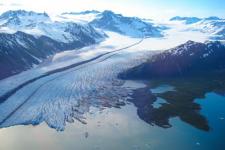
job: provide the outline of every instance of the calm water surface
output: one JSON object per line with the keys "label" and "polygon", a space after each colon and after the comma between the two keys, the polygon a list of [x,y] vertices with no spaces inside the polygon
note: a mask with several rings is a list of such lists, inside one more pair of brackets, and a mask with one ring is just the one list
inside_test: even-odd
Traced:
{"label": "calm water surface", "polygon": [[86,115],[88,124],[84,125],[79,122],[76,122],[72,124],[67,124],[65,132],[57,132],[44,124],[35,127],[31,126],[17,126],[4,129],[0,129],[0,150],[23,150],[28,149],[37,150],[41,149],[56,150],[69,150],[73,149],[92,150],[113,150],[117,149],[126,150],[138,149],[143,150],[163,150],[167,149],[180,150],[224,150],[225,148],[225,97],[212,93],[207,93],[203,99],[196,99],[196,102],[202,106],[201,114],[207,117],[211,128],[209,132],[203,131],[195,128],[179,120],[179,118],[172,118],[170,121],[173,126],[167,129],[161,128],[156,126],[152,126],[140,120],[136,113],[136,109],[132,104],[124,106],[122,109],[110,108],[97,113],[94,109],[92,113]]}

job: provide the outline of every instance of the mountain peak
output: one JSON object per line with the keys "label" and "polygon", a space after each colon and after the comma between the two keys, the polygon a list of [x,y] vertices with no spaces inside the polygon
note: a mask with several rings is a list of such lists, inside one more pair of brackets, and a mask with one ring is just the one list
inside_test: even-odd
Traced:
{"label": "mountain peak", "polygon": [[4,12],[0,17],[1,18],[17,17],[24,16],[32,16],[34,15],[39,16],[43,16],[49,18],[48,14],[46,12],[42,13],[38,13],[33,11],[19,10],[11,10]]}
{"label": "mountain peak", "polygon": [[105,10],[101,13],[104,14],[115,14],[113,11],[109,10]]}
{"label": "mountain peak", "polygon": [[110,10],[107,10],[103,11],[100,15],[103,17],[114,17],[112,16],[118,17],[122,17],[122,15],[121,14],[117,14]]}
{"label": "mountain peak", "polygon": [[92,21],[91,24],[97,28],[105,29],[106,30],[116,32],[120,34],[126,35],[132,37],[140,38],[145,37],[158,37],[162,36],[161,32],[159,31],[157,27],[151,26],[153,25],[149,23],[142,20],[142,19],[135,17],[127,17],[120,14],[117,14],[109,10],[106,10],[99,14],[97,18]]}
{"label": "mountain peak", "polygon": [[216,16],[212,16],[205,18],[191,17],[186,17],[176,16],[172,18],[171,17],[170,21],[184,21],[186,25],[187,24],[191,24],[196,23],[202,21],[219,21],[224,20]]}
{"label": "mountain peak", "polygon": [[[212,41],[205,43],[197,43],[199,42],[188,41],[188,42],[166,51],[160,53],[155,55],[150,59],[146,62],[129,70],[123,74],[119,75],[122,77],[133,78],[150,78],[171,77],[184,76],[195,75],[199,74],[200,75],[204,75],[210,72],[210,73],[219,71],[223,71],[225,67],[224,58],[225,60],[225,46],[220,43],[221,42],[216,41]],[[191,44],[192,45],[186,45]]]}
{"label": "mountain peak", "polygon": [[184,44],[192,44],[197,42],[190,40],[189,40]]}
{"label": "mountain peak", "polygon": [[80,13],[85,14],[90,14],[91,13],[96,14],[101,13],[99,11],[95,10],[87,10]]}
{"label": "mountain peak", "polygon": [[205,18],[205,20],[222,20],[222,19],[216,16],[212,16]]}
{"label": "mountain peak", "polygon": [[94,14],[99,14],[100,12],[96,10],[85,10],[87,11],[75,12],[65,12],[60,15],[81,15]]}
{"label": "mountain peak", "polygon": [[186,17],[176,16],[172,18],[171,17],[170,21],[185,21],[186,24],[190,24],[195,23],[201,21],[201,18],[193,17]]}
{"label": "mountain peak", "polygon": [[0,16],[0,21],[1,21],[5,22],[0,26],[6,26],[14,28],[19,28],[21,26],[27,26],[38,23],[43,22],[49,21],[51,20],[47,13],[38,13],[33,11],[19,10],[10,10],[6,12],[5,12],[1,15]]}

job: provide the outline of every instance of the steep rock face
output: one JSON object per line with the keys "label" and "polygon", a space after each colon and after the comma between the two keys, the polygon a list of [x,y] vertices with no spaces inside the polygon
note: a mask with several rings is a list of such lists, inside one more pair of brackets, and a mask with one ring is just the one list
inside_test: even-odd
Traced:
{"label": "steep rock face", "polygon": [[215,71],[225,71],[225,47],[222,43],[218,42],[212,42],[200,43],[189,41],[188,42],[172,49],[163,52],[159,54],[155,55],[146,62],[120,75],[121,77],[134,78],[148,78],[169,77],[186,76],[196,74],[200,74],[204,75],[206,73],[211,73]]}
{"label": "steep rock face", "polygon": [[120,14],[116,14],[111,11],[105,11],[100,14],[98,14],[98,17],[91,22],[89,23],[92,25],[98,28],[115,32],[129,36],[134,37],[139,37],[137,38],[144,37],[158,37],[162,36],[162,35],[159,29],[151,24],[144,21],[138,18],[134,17],[127,17],[123,16]]}
{"label": "steep rock face", "polygon": [[84,46],[84,44],[80,42],[76,42],[69,44],[60,42],[53,40],[50,38],[45,36],[37,37],[21,32],[17,32],[13,34],[1,33],[0,34],[0,71],[1,69],[0,75],[0,79],[4,78],[11,75],[18,73],[22,71],[30,68],[35,65],[39,64],[42,60],[62,50],[64,50],[76,47],[78,48]]}

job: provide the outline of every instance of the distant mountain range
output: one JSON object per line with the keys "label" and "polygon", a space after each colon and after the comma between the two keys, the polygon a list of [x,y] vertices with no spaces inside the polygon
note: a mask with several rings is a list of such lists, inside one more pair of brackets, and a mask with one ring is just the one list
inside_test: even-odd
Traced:
{"label": "distant mountain range", "polygon": [[174,77],[194,75],[200,74],[205,75],[209,73],[225,71],[225,45],[220,42],[210,42],[200,43],[192,41],[185,42],[186,43],[171,49],[167,50],[155,55],[146,62],[136,67],[135,67],[120,75],[120,77],[125,78],[138,78],[145,79],[165,77]]}
{"label": "distant mountain range", "polygon": [[210,35],[212,40],[225,40],[225,19],[213,20],[205,19],[203,20],[191,25],[190,26],[189,28],[196,31],[197,30]]}
{"label": "distant mountain range", "polygon": [[96,28],[99,28],[103,30],[115,32],[128,36],[137,38],[146,37],[159,37],[163,36],[162,33],[161,28],[158,27],[147,21],[146,20],[135,17],[126,17],[120,14],[117,14],[113,12],[108,10],[101,12],[93,10],[91,11],[78,12],[62,13],[62,17],[65,19],[75,19],[80,20],[85,19],[83,20],[89,23]]}
{"label": "distant mountain range", "polygon": [[126,17],[120,14],[116,14],[111,11],[105,11],[98,15],[98,18],[94,19],[91,23],[94,27],[100,28],[102,29],[120,33],[121,34],[133,37],[141,38],[142,37],[161,37],[162,35],[161,31],[156,27],[149,23],[142,20],[142,19],[135,17]]}
{"label": "distant mountain range", "polygon": [[87,11],[75,12],[65,12],[60,15],[81,15],[94,14],[99,14],[102,12],[95,10],[85,10]]}
{"label": "distant mountain range", "polygon": [[218,17],[214,16],[213,16],[205,18],[191,17],[186,17],[176,16],[172,18],[171,17],[170,21],[182,21],[187,24],[190,24],[197,23],[197,22],[205,20],[206,21],[210,21],[215,20],[213,21],[218,20],[224,20]]}
{"label": "distant mountain range", "polygon": [[[46,13],[39,13],[32,11],[16,10],[14,11],[8,11],[0,15],[0,79],[4,78],[31,68],[36,65],[37,65],[45,59],[61,51],[76,49],[103,41],[107,36],[106,31],[116,32],[117,33],[134,38],[164,37],[163,31],[170,28],[155,25],[152,20],[133,17],[127,17],[107,10],[102,12],[94,10],[79,12],[69,12],[63,13],[57,16],[55,20]],[[198,30],[202,32],[209,33],[214,40],[225,40],[225,20],[217,17],[202,18],[192,17],[178,17],[178,16],[170,19],[173,21],[181,21],[186,23],[189,30]]]}
{"label": "distant mountain range", "polygon": [[183,17],[178,16],[171,18],[170,21],[182,21],[186,23],[186,24],[190,24],[195,23],[200,21],[202,19],[195,17]]}
{"label": "distant mountain range", "polygon": [[188,25],[189,29],[189,30],[193,30],[195,31],[197,30],[202,32],[205,33],[211,34],[211,39],[216,40],[225,40],[225,19],[220,18],[215,16],[213,16],[206,18],[188,17],[183,17],[178,16],[171,18],[170,21],[179,21],[183,22]]}

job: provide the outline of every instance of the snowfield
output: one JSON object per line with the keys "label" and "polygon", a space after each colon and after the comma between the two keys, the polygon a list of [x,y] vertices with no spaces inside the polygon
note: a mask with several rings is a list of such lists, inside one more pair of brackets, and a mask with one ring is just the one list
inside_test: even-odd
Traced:
{"label": "snowfield", "polygon": [[[175,23],[165,23],[171,28],[165,31],[165,37],[161,38],[148,38],[143,40],[141,39],[128,37],[112,32],[107,32],[108,38],[102,43],[83,48],[79,50],[61,52],[50,58],[38,66],[32,69],[0,81],[0,94],[1,96],[25,82],[53,70],[65,67],[77,63],[91,59],[98,56],[100,57],[77,66],[39,79],[25,86],[9,97],[7,100],[0,104],[0,127],[7,127],[15,125],[22,125],[31,124],[36,125],[45,122],[51,127],[59,131],[64,130],[67,122],[71,123],[76,119],[85,124],[84,114],[89,112],[90,107],[95,107],[99,110],[108,107],[118,107],[124,104],[134,88],[129,87],[129,85],[124,84],[125,82],[117,78],[118,73],[141,63],[150,58],[152,54],[154,54],[153,50],[163,50],[171,48],[183,43],[189,40],[193,40],[203,42],[209,38],[208,34],[197,31],[188,31],[183,24]],[[120,49],[122,51],[114,51]]]}

